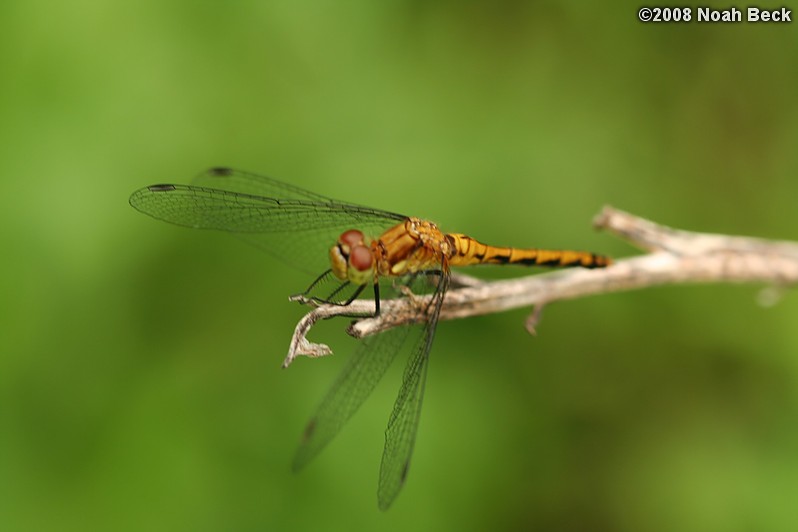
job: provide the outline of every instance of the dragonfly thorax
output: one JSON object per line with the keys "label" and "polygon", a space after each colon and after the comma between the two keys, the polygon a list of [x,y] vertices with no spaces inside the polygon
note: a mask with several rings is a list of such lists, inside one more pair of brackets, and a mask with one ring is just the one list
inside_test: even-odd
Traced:
{"label": "dragonfly thorax", "polygon": [[438,228],[434,223],[410,216],[405,221],[390,228],[382,234],[373,246],[373,253],[376,258],[376,270],[380,276],[402,276],[415,273],[420,271],[440,269],[445,259],[451,255],[452,251],[451,246],[445,235]]}
{"label": "dragonfly thorax", "polygon": [[341,234],[336,243],[329,251],[332,272],[338,279],[347,280],[358,285],[365,285],[372,279],[375,261],[374,256],[361,231],[353,229]]}

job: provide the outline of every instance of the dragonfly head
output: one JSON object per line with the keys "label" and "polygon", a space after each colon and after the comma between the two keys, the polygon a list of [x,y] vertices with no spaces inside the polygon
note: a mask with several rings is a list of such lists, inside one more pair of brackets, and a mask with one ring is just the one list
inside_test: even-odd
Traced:
{"label": "dragonfly head", "polygon": [[372,279],[374,266],[374,257],[370,248],[367,244],[361,231],[352,229],[341,234],[337,242],[330,250],[330,259],[333,274],[339,279],[348,280],[357,285],[365,285]]}

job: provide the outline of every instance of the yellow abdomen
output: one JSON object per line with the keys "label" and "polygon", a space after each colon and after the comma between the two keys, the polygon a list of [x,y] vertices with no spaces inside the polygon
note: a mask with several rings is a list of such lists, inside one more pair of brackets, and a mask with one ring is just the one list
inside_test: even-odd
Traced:
{"label": "yellow abdomen", "polygon": [[608,266],[612,261],[607,257],[587,252],[563,250],[528,249],[490,246],[482,243],[462,234],[448,234],[447,238],[452,245],[453,251],[448,263],[452,266],[461,266],[481,264],[507,264],[534,265],[554,267],[570,267],[599,268]]}

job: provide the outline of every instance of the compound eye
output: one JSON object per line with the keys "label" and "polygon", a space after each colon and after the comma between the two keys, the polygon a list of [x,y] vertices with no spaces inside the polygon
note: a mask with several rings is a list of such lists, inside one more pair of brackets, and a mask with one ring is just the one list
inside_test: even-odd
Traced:
{"label": "compound eye", "polygon": [[348,248],[351,250],[357,246],[363,246],[364,240],[364,236],[361,231],[352,229],[342,233],[338,240],[339,244]]}
{"label": "compound eye", "polygon": [[359,245],[352,248],[349,258],[349,264],[358,271],[362,272],[370,270],[373,267],[374,259],[370,249],[362,245]]}

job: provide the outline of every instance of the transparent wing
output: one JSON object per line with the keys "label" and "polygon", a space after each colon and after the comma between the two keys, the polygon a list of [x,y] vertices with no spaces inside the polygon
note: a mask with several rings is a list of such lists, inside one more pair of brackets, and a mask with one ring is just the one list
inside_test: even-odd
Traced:
{"label": "transparent wing", "polygon": [[[307,426],[293,462],[294,471],[302,468],[312,459],[333,439],[371,393],[399,352],[405,350],[411,350],[410,362],[405,373],[404,382],[391,419],[399,415],[403,429],[398,432],[389,425],[388,433],[396,432],[397,438],[389,437],[383,457],[383,466],[396,471],[395,464],[407,464],[412,452],[412,441],[420,412],[422,383],[425,375],[426,360],[448,280],[446,276],[447,281],[440,281],[432,285],[434,292],[431,302],[418,312],[427,314],[417,325],[397,327],[380,334],[363,339],[346,365],[321,402]],[[403,284],[409,287],[414,294],[420,295],[430,291],[429,277],[423,273],[403,279]],[[391,497],[383,504],[381,473],[380,508],[386,508],[400,490],[403,476],[385,471],[385,479],[391,479],[384,484],[393,484]]]}
{"label": "transparent wing", "polygon": [[333,199],[266,176],[225,167],[214,167],[201,173],[192,180],[192,185],[208,188],[213,188],[257,196],[287,199],[299,199],[322,203],[337,203]]}
{"label": "transparent wing", "polygon": [[302,468],[311,460],[333,439],[371,393],[407,340],[410,332],[410,327],[398,327],[377,335],[363,339],[323,399],[306,427],[301,441],[294,458],[292,466],[295,472]]}
{"label": "transparent wing", "polygon": [[449,282],[448,266],[443,264],[442,274],[439,278],[436,291],[424,310],[426,320],[423,326],[423,332],[416,342],[404,373],[403,382],[388,423],[385,436],[386,440],[381,464],[378,491],[378,502],[380,510],[387,510],[393,502],[406,481],[415,441],[422,406],[428,359],[443,301]]}
{"label": "transparent wing", "polygon": [[344,230],[355,228],[376,237],[386,228],[404,219],[403,215],[334,200],[267,177],[228,169],[212,169],[196,178],[193,185],[154,185],[137,190],[130,196],[130,204],[136,209],[157,219],[188,227],[226,231],[258,246],[305,271],[317,273],[328,265],[328,250]]}

